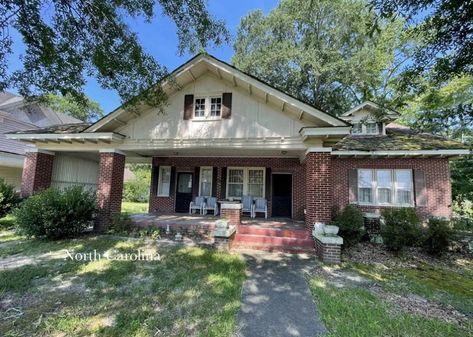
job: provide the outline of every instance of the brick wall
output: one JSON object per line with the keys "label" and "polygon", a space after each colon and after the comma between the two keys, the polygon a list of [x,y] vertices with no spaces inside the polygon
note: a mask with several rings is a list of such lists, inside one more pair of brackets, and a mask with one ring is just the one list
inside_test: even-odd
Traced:
{"label": "brick wall", "polygon": [[[271,173],[292,173],[293,188],[292,203],[293,209],[292,213],[294,219],[304,220],[305,195],[305,174],[304,169],[297,158],[240,158],[210,157],[153,157],[153,171],[158,170],[156,166],[171,166],[175,168],[176,172],[190,172],[194,173],[196,167],[207,166],[217,167],[217,190],[216,197],[219,199],[225,198],[225,195],[221,195],[221,190],[222,184],[226,184],[226,181],[222,181],[222,168],[227,167],[262,167],[271,168]],[[159,212],[174,212],[175,202],[174,192],[175,190],[176,178],[171,189],[171,197],[156,197],[157,183],[157,175],[153,172],[153,176],[150,196],[149,209],[152,212],[156,210]],[[271,216],[271,193],[265,197],[268,199],[268,216]]]}
{"label": "brick wall", "polygon": [[305,219],[306,225],[309,229],[315,222],[322,222],[326,223],[331,220],[332,200],[332,179],[331,154],[327,152],[315,152],[311,153],[308,153],[304,162],[306,177],[306,194],[305,201],[307,210]]}
{"label": "brick wall", "polygon": [[123,186],[123,180],[125,160],[125,156],[119,153],[109,152],[104,153],[100,153],[99,172],[97,191],[98,206],[99,208],[95,230],[98,231],[103,231],[107,226],[115,214],[120,213],[121,209]]}
{"label": "brick wall", "polygon": [[[448,159],[442,158],[398,158],[394,159],[384,158],[375,159],[363,158],[352,158],[348,159],[338,158],[332,158],[333,188],[333,205],[339,208],[349,204],[348,183],[349,178],[348,175],[350,169],[358,169],[363,168],[380,169],[384,168],[391,169],[416,169],[424,171],[427,193],[427,202],[426,206],[416,208],[421,216],[437,216],[450,217],[452,210],[451,206],[452,201],[450,177]],[[375,206],[360,206],[364,212],[374,212],[378,211],[383,207]]]}
{"label": "brick wall", "polygon": [[49,187],[51,183],[53,166],[54,159],[54,155],[40,152],[27,152],[25,158],[22,176],[21,193],[23,197],[29,196],[38,191]]}
{"label": "brick wall", "polygon": [[331,244],[325,244],[321,242],[317,239],[314,239],[315,251],[318,258],[325,263],[340,263],[341,261],[341,245]]}

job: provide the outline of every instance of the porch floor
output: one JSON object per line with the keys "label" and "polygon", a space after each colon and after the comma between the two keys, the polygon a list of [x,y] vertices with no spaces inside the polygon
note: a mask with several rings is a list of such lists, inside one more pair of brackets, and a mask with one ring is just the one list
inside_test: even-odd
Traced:
{"label": "porch floor", "polygon": [[[134,224],[145,227],[150,226],[164,227],[168,225],[171,227],[186,227],[188,226],[196,228],[200,227],[211,230],[215,227],[215,222],[220,219],[220,216],[206,215],[178,213],[161,214],[151,213],[145,213],[141,214],[131,214],[130,216]],[[270,218],[266,219],[262,218],[252,218],[243,216],[242,219],[242,225],[251,226],[255,226],[263,228],[284,229],[305,229],[303,221],[298,221],[287,218]]]}

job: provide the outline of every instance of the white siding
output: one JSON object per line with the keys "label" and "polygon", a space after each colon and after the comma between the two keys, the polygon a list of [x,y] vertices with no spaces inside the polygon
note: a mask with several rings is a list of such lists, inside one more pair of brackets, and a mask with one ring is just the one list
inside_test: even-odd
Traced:
{"label": "white siding", "polygon": [[97,185],[99,166],[98,162],[91,160],[75,157],[70,155],[56,154],[54,161],[52,177],[52,186],[60,188],[76,185],[82,185],[95,190]]}
{"label": "white siding", "polygon": [[21,187],[22,173],[22,168],[12,167],[0,166],[0,178],[2,178],[9,184],[13,185],[17,191],[19,191]]}

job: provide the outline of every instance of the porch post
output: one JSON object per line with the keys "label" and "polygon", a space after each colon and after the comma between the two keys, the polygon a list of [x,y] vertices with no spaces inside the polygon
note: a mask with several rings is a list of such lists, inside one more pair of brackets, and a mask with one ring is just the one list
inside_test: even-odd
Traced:
{"label": "porch post", "polygon": [[125,155],[119,151],[113,150],[101,150],[100,153],[99,172],[97,189],[98,213],[95,225],[94,230],[98,232],[104,231],[112,220],[114,215],[121,213],[121,207],[123,188],[123,183],[125,159]]}
{"label": "porch post", "polygon": [[330,148],[321,148],[320,150],[308,152],[305,158],[306,184],[306,205],[305,224],[308,229],[312,229],[314,223],[319,222],[328,223],[331,219],[332,197],[332,186],[331,157]]}
{"label": "porch post", "polygon": [[41,150],[30,150],[32,151],[26,152],[22,176],[21,191],[21,196],[26,197],[30,196],[35,192],[49,187],[51,183],[54,158],[54,153],[52,152]]}

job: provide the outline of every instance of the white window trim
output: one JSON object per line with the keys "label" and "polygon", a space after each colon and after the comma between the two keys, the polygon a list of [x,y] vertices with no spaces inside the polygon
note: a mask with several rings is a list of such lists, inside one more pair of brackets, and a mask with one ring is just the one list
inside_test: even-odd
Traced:
{"label": "white window trim", "polygon": [[[369,121],[364,122],[360,121],[359,121],[354,124],[360,124],[361,126],[361,132],[356,133],[352,132],[353,135],[375,135],[384,134],[384,126],[382,131],[377,123],[374,121]],[[375,124],[376,126],[376,132],[367,132],[367,129],[366,124]],[[353,125],[352,131],[354,130],[354,126]]]}
{"label": "white window trim", "polygon": [[237,200],[238,200],[242,199],[239,197],[229,196],[229,176],[230,178],[229,170],[236,169],[243,170],[243,195],[247,195],[248,191],[249,179],[249,170],[259,170],[263,171],[263,189],[262,198],[266,197],[265,193],[266,191],[266,168],[264,167],[228,167],[227,169],[226,186],[226,198],[228,199],[231,197]]}
{"label": "white window trim", "polygon": [[[206,96],[198,96],[194,97],[194,101],[193,118],[194,121],[200,121],[217,120],[221,120],[222,118],[223,99],[223,95],[210,95]],[[213,98],[220,98],[221,102],[220,107],[220,112],[219,116],[211,116],[211,99]],[[196,102],[197,99],[204,99],[205,101],[205,109],[204,116],[200,117],[201,116],[197,117],[195,114]]]}
{"label": "white window trim", "polygon": [[200,167],[199,172],[199,196],[202,196],[201,192],[202,176],[203,169],[210,169],[211,174],[210,183],[210,194],[212,195],[206,196],[203,197],[212,197],[213,179],[213,167],[211,166],[202,166],[204,167]]}
{"label": "white window trim", "polygon": [[171,182],[171,178],[170,176],[169,188],[167,192],[168,193],[164,193],[160,194],[159,191],[161,190],[162,180],[163,175],[162,172],[165,169],[169,169],[170,171],[170,175],[172,174],[171,167],[172,166],[159,166],[158,182],[157,195],[159,197],[168,197],[170,196]]}
{"label": "white window trim", "polygon": [[[357,204],[364,206],[374,206],[397,207],[415,207],[414,198],[414,194],[413,169],[391,169],[387,168],[381,169],[359,168],[361,169],[357,169],[357,182],[358,182],[360,170],[372,170],[372,178],[371,185],[372,193],[373,199],[372,197],[373,202],[371,203],[357,201]],[[409,171],[411,176],[410,185],[411,199],[409,204],[401,204],[397,203],[397,184],[395,176],[396,171]],[[391,197],[393,202],[389,203],[379,203],[378,200],[377,175],[378,170],[384,171],[389,169],[391,172],[391,187],[392,193]],[[359,184],[357,183],[357,194],[359,197]]]}

